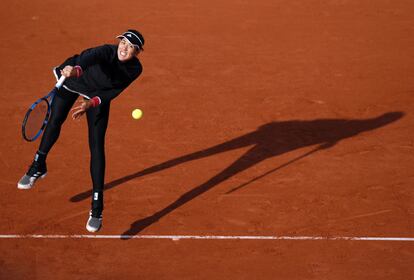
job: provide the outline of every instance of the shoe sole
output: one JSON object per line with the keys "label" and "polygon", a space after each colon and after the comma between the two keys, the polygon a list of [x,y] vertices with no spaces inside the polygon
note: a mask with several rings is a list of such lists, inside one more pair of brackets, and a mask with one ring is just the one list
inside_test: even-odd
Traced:
{"label": "shoe sole", "polygon": [[20,189],[24,190],[31,189],[34,185],[36,181],[40,178],[41,179],[44,179],[42,178],[46,177],[47,173],[46,171],[46,173],[39,177],[39,178],[35,178],[31,183],[25,185],[18,183],[17,188]]}
{"label": "shoe sole", "polygon": [[99,231],[101,228],[100,226],[98,229],[90,227],[87,225],[86,224],[86,229],[90,232],[94,233]]}

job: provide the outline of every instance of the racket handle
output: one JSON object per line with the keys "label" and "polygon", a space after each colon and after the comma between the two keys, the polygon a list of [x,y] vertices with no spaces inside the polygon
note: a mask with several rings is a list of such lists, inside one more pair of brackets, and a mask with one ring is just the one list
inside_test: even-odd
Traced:
{"label": "racket handle", "polygon": [[63,84],[66,78],[66,77],[62,75],[59,79],[55,86],[58,90]]}

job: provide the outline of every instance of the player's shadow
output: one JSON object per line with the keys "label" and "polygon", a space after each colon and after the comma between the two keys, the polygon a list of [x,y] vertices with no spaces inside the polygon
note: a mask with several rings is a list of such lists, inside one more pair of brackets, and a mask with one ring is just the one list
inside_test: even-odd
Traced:
{"label": "player's shadow", "polygon": [[[170,160],[115,180],[105,185],[105,191],[139,177],[161,171],[174,166],[187,162],[239,148],[251,146],[249,150],[229,166],[205,182],[185,193],[169,205],[150,216],[136,221],[124,232],[125,238],[137,234],[149,226],[176,209],[231,177],[267,159],[304,147],[316,145],[316,148],[254,179],[258,179],[293,162],[320,150],[329,148],[335,145],[340,141],[357,135],[364,132],[376,129],[396,121],[404,116],[404,112],[392,112],[368,119],[320,119],[308,121],[299,120],[272,122],[261,126],[256,130],[218,145]],[[72,197],[71,201],[75,202],[91,197],[91,190]],[[246,186],[249,182],[232,189],[229,193]]]}

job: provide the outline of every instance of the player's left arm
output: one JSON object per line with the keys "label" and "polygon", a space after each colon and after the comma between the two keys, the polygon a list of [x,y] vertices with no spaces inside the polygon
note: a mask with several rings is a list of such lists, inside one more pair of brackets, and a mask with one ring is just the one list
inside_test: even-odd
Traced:
{"label": "player's left arm", "polygon": [[88,109],[92,107],[96,107],[103,103],[108,103],[112,100],[116,98],[127,86],[124,87],[114,88],[106,90],[100,90],[96,96],[90,99],[83,99],[78,101],[77,105],[72,108],[72,118],[75,120],[80,118]]}
{"label": "player's left arm", "polygon": [[129,84],[123,87],[118,87],[106,90],[99,90],[98,94],[95,96],[98,100],[98,102],[97,106],[101,104],[106,104],[110,102],[110,101],[114,99],[122,93],[129,85]]}

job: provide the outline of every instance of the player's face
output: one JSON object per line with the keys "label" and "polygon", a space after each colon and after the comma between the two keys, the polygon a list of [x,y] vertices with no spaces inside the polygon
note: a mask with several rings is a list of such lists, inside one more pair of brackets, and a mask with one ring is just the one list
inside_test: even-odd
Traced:
{"label": "player's face", "polygon": [[122,39],[119,44],[117,52],[118,58],[121,61],[127,61],[134,57],[137,53],[137,51],[133,45],[129,43],[126,39]]}

